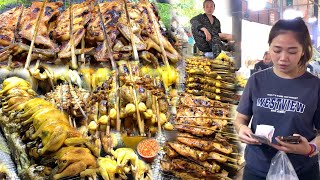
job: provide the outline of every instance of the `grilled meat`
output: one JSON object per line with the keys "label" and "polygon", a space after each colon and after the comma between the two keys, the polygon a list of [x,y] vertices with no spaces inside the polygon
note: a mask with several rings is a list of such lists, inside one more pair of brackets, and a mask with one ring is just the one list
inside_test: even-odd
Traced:
{"label": "grilled meat", "polygon": [[221,144],[222,143],[215,142],[199,139],[190,138],[182,137],[177,137],[177,139],[178,141],[183,143],[189,146],[198,148],[205,151],[216,151],[221,152],[227,154],[233,153],[232,152],[232,148],[231,146],[227,147]]}
{"label": "grilled meat", "polygon": [[[49,26],[49,22],[51,19],[59,14],[59,12],[58,7],[62,6],[62,2],[48,2],[45,6],[43,12],[44,13],[39,16],[41,17],[38,28],[38,32],[35,40],[35,44],[42,45],[57,50],[57,45],[50,39],[49,34],[48,28]],[[21,21],[21,29],[19,33],[20,36],[30,41],[32,41],[34,34],[35,31],[37,18],[40,12],[44,2],[32,2],[32,4],[30,8],[24,9],[23,15]]]}
{"label": "grilled meat", "polygon": [[184,124],[178,124],[174,126],[176,127],[175,128],[181,131],[184,131],[191,134],[198,136],[206,136],[213,135],[218,127],[217,126],[213,126],[209,128],[204,128],[193,126],[188,125]]}
{"label": "grilled meat", "polygon": [[59,53],[59,58],[63,53],[71,51],[71,48],[72,44],[70,38],[70,13],[72,7],[72,14],[73,24],[72,29],[74,37],[74,47],[77,47],[83,37],[84,37],[85,33],[85,26],[89,21],[91,17],[91,12],[93,8],[93,1],[91,0],[87,0],[80,4],[74,4],[67,9],[58,16],[57,19],[51,26],[53,26],[53,37],[57,40],[61,42],[65,42]]}
{"label": "grilled meat", "polygon": [[189,157],[197,161],[198,160],[203,161],[207,159],[208,155],[208,153],[207,152],[201,151],[194,149],[190,148],[190,147],[180,143],[176,142],[168,142],[168,143],[176,152],[185,157]]}
{"label": "grilled meat", "polygon": [[23,10],[22,7],[16,7],[1,14],[0,17],[0,46],[9,46],[12,42],[14,38],[14,34],[16,30],[17,27],[16,27],[19,17]]}
{"label": "grilled meat", "polygon": [[200,107],[198,106],[215,107],[229,107],[229,105],[227,104],[222,103],[219,101],[215,101],[208,98],[204,96],[196,96],[189,94],[186,93],[182,95],[180,99],[180,106],[184,106],[191,107],[195,106]]}

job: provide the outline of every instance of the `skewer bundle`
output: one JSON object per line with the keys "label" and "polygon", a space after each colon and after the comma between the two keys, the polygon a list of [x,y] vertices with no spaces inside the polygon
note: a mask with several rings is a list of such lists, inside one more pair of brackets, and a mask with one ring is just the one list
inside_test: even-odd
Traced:
{"label": "skewer bundle", "polygon": [[223,102],[228,103],[237,104],[235,96],[236,87],[235,84],[235,76],[233,68],[233,63],[228,56],[222,53],[214,60],[210,59],[201,57],[190,57],[186,59],[187,66],[186,69],[186,92],[199,96],[200,95],[204,95],[209,98],[215,100],[219,100]]}
{"label": "skewer bundle", "polygon": [[233,63],[228,56],[222,53],[215,60],[199,57],[190,57],[186,59],[186,93],[181,95],[177,108],[177,112],[173,122],[174,126],[173,129],[177,132],[175,138],[169,140],[165,148],[166,156],[161,162],[162,171],[171,173],[175,176],[184,179],[191,179],[195,178],[204,179],[228,179],[242,167],[241,156],[238,151],[238,139],[235,133],[232,121],[231,104],[236,104],[234,97],[235,92]]}

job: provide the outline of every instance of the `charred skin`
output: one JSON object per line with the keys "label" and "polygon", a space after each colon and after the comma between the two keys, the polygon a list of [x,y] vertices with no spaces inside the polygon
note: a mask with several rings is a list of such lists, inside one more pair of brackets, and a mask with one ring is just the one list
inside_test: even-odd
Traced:
{"label": "charred skin", "polygon": [[198,160],[203,161],[207,159],[208,155],[208,153],[207,152],[201,151],[194,149],[190,148],[190,147],[180,143],[176,142],[169,142],[170,147],[174,149],[176,152],[185,157],[189,157],[197,161]]}
{"label": "charred skin", "polygon": [[177,140],[180,142],[192,147],[195,147],[205,151],[216,151],[221,152],[227,154],[233,153],[232,152],[232,147],[226,147],[220,143],[216,142],[209,141],[200,139],[189,138],[183,137],[177,137]]}
{"label": "charred skin", "polygon": [[[109,61],[110,57],[108,53],[111,50],[111,55],[115,60],[128,59],[132,58],[133,50],[131,41],[134,41],[137,49],[140,53],[141,58],[158,66],[160,59],[164,60],[164,54],[160,47],[160,42],[162,42],[167,57],[173,64],[182,58],[166,38],[161,33],[158,38],[155,28],[159,28],[158,22],[153,22],[151,17],[154,16],[154,9],[149,2],[131,3],[127,3],[128,11],[132,26],[133,39],[131,39],[127,18],[122,0],[100,3],[94,7],[94,0],[88,0],[81,3],[72,5],[73,18],[72,30],[73,40],[70,39],[70,7],[61,13],[58,8],[62,6],[62,2],[48,2],[45,6],[39,22],[37,34],[35,38],[35,46],[32,50],[31,60],[40,59],[40,60],[58,62],[62,59],[67,59],[72,56],[71,47],[75,47],[74,53],[78,55],[83,53],[94,57],[98,61]],[[0,15],[0,21],[3,22],[0,26],[0,61],[7,61],[12,54],[13,59],[23,61],[27,54],[29,44],[33,39],[38,17],[44,2],[32,2],[31,7],[22,9],[23,8],[15,8]],[[16,23],[19,26],[18,39],[13,42]],[[99,6],[103,21],[102,23],[99,15],[98,6]],[[83,39],[85,46],[80,48],[80,43]],[[71,63],[72,67],[76,67],[74,59]],[[17,23],[22,11],[21,20]],[[103,24],[103,29],[100,25]],[[106,38],[104,34],[105,29]]]}
{"label": "charred skin", "polygon": [[0,46],[9,46],[12,42],[14,38],[14,33],[17,27],[16,27],[19,17],[20,13],[22,12],[22,8],[17,7],[0,14]]}
{"label": "charred skin", "polygon": [[175,128],[179,130],[184,131],[191,134],[198,136],[209,136],[214,134],[217,128],[217,126],[214,126],[209,129],[210,128],[201,128],[188,125],[184,124],[177,124],[179,125],[175,125]]}
{"label": "charred skin", "polygon": [[[57,9],[63,4],[60,2],[50,2],[45,5],[43,13],[41,16],[41,19],[39,23],[37,36],[36,36],[35,40],[35,44],[42,45],[43,45],[51,49],[57,50],[57,45],[49,38],[48,29],[48,23],[51,19],[59,14],[59,10]],[[30,41],[32,41],[36,25],[36,21],[39,13],[41,12],[40,10],[44,2],[33,2],[30,8],[24,9],[24,10],[21,21],[21,29],[19,33],[19,35],[26,39]]]}

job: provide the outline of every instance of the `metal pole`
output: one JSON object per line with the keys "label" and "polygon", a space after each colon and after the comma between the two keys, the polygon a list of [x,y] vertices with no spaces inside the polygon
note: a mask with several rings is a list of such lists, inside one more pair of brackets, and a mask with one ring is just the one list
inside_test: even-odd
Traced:
{"label": "metal pole", "polygon": [[318,21],[319,13],[319,8],[318,6],[319,0],[315,0],[314,3],[314,17],[316,18],[316,22],[315,22],[313,27],[314,29],[314,47],[317,48],[318,46],[318,27],[319,19]]}
{"label": "metal pole", "polygon": [[236,42],[235,47],[235,51],[234,55],[235,61],[235,65],[236,69],[239,69],[241,66],[241,43],[242,25],[242,0],[236,0],[236,1],[230,0],[230,4],[232,12],[232,33]]}
{"label": "metal pole", "polygon": [[280,19],[283,19],[283,0],[280,0],[279,10],[280,12]]}

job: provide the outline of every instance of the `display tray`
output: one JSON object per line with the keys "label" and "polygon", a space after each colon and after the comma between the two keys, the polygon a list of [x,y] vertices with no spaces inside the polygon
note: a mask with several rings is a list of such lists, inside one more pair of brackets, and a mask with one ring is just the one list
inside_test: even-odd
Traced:
{"label": "display tray", "polygon": [[7,174],[9,179],[19,180],[20,179],[17,174],[16,166],[11,157],[11,153],[8,147],[8,145],[6,139],[4,138],[2,130],[0,130],[0,164],[2,171],[4,168]]}

